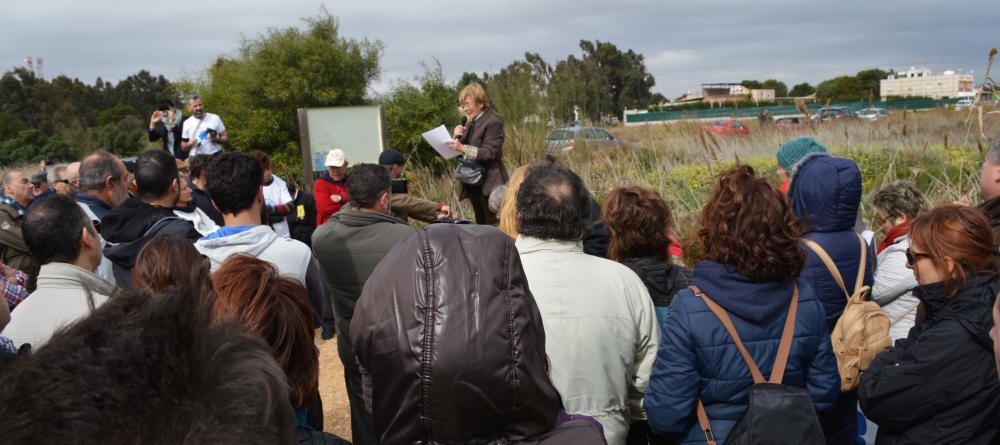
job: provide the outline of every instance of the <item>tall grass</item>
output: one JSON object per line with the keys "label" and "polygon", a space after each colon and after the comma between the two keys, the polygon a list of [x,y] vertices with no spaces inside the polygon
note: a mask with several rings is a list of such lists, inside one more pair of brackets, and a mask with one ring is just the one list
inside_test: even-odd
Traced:
{"label": "tall grass", "polygon": [[[627,148],[611,149],[579,145],[570,153],[558,159],[582,177],[599,202],[615,187],[626,183],[654,188],[669,201],[678,223],[678,236],[690,239],[697,230],[696,217],[720,170],[739,162],[753,166],[758,173],[777,183],[775,154],[781,143],[799,136],[812,136],[828,147],[833,155],[852,158],[858,163],[864,177],[863,218],[871,225],[877,215],[868,204],[871,195],[887,184],[898,179],[913,180],[935,205],[965,199],[974,203],[978,200],[979,172],[983,152],[989,144],[979,139],[966,139],[965,112],[941,109],[923,112],[901,111],[880,122],[836,121],[792,131],[779,130],[771,126],[760,129],[755,121],[749,122],[752,130],[749,136],[723,136],[702,134],[701,123],[685,122],[608,129],[628,144]],[[410,165],[408,172],[412,192],[431,199],[452,203],[461,215],[472,216],[471,206],[458,200],[458,186],[449,174],[436,174],[430,169]],[[544,154],[546,129],[521,129],[508,126],[503,157],[508,169],[540,159]],[[1000,113],[987,113],[984,123],[987,135],[994,134],[1000,123]]]}

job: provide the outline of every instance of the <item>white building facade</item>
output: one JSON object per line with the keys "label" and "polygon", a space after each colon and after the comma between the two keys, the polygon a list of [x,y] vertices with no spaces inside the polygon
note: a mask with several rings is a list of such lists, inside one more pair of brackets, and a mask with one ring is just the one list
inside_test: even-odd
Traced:
{"label": "white building facade", "polygon": [[885,101],[889,96],[902,97],[929,97],[934,99],[974,97],[974,76],[970,74],[960,74],[953,71],[946,71],[940,74],[935,74],[926,68],[911,68],[908,70],[895,73],[880,81],[880,98]]}

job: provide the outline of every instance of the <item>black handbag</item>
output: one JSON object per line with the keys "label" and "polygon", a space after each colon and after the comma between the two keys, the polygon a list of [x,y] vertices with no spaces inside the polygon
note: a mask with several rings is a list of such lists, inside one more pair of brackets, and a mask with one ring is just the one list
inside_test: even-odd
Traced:
{"label": "black handbag", "polygon": [[474,187],[478,187],[482,185],[485,179],[485,170],[481,165],[474,161],[463,159],[459,159],[459,162],[453,174],[454,178],[464,185]]}
{"label": "black handbag", "polygon": [[[825,439],[809,394],[805,389],[781,384],[790,352],[794,332],[798,301],[797,286],[793,288],[793,295],[781,338],[770,381],[765,381],[762,374],[743,344],[726,311],[705,294],[696,286],[690,286],[691,290],[705,301],[710,310],[718,317],[731,336],[753,376],[754,384],[750,389],[747,409],[742,417],[733,427],[724,443],[737,445],[825,444]],[[699,399],[697,407],[697,416],[708,445],[715,445],[716,441],[703,403]]]}

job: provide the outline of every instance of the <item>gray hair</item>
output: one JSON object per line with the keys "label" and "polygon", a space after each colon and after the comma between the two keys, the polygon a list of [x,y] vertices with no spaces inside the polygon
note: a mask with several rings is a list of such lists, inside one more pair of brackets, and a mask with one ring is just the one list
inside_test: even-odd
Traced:
{"label": "gray hair", "polygon": [[80,190],[103,190],[105,185],[105,179],[110,176],[116,181],[120,181],[122,177],[118,159],[113,155],[104,151],[96,151],[84,158],[79,168]]}
{"label": "gray hair", "polygon": [[488,206],[490,211],[495,214],[499,213],[502,203],[503,197],[507,189],[507,185],[500,185],[493,190],[490,194],[488,201]]}
{"label": "gray hair", "polygon": [[906,181],[896,181],[884,187],[875,194],[872,199],[872,204],[877,208],[883,211],[890,217],[897,217],[901,216],[911,220],[921,213],[929,209],[929,203],[919,190],[917,190],[912,182]]}
{"label": "gray hair", "polygon": [[57,164],[49,169],[47,175],[47,181],[49,184],[53,184],[60,180],[63,173],[65,173],[68,167],[68,164]]}
{"label": "gray hair", "polygon": [[202,100],[202,98],[201,96],[196,94],[197,95],[192,95],[192,96],[188,98],[186,102],[189,103],[192,101],[197,100]]}
{"label": "gray hair", "polygon": [[12,169],[5,172],[2,178],[2,186],[12,185],[13,182],[12,175],[14,172],[24,174],[23,171],[16,169]]}

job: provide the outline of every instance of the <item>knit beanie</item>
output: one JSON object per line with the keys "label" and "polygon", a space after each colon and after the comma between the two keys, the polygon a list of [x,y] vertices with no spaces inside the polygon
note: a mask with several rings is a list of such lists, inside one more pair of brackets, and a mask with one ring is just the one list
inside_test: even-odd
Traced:
{"label": "knit beanie", "polygon": [[791,173],[796,165],[809,155],[816,153],[827,153],[827,148],[811,137],[801,137],[786,142],[781,145],[777,153],[777,160],[780,166],[787,172]]}

